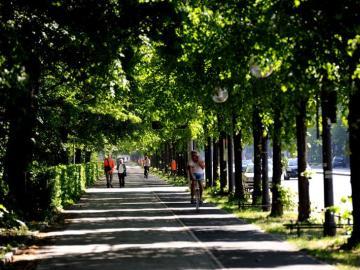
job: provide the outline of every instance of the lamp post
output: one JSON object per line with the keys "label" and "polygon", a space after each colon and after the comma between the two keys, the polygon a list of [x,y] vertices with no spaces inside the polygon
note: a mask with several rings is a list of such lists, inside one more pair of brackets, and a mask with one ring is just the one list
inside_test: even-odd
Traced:
{"label": "lamp post", "polygon": [[228,92],[226,88],[222,88],[218,86],[216,88],[215,86],[214,94],[213,92],[212,98],[215,103],[222,103],[226,102],[229,96]]}
{"label": "lamp post", "polygon": [[[221,193],[226,185],[226,162],[224,159],[224,141],[225,137],[224,132],[221,132],[219,142],[214,144],[213,147],[215,151],[214,150],[214,154],[213,163],[216,167],[212,170],[217,172],[218,166],[217,157],[218,156],[219,156],[220,164],[220,186],[221,190],[220,191]],[[212,100],[216,103],[220,104],[225,102],[228,100],[229,94],[226,88],[220,87],[221,86],[216,86],[213,93],[212,98]],[[219,116],[218,117],[218,124],[220,123]],[[216,148],[218,147],[219,149]],[[216,152],[216,157],[215,155]]]}
{"label": "lamp post", "polygon": [[[254,166],[260,165],[262,159],[262,168],[254,168],[254,198],[253,204],[256,204],[256,198],[260,193],[260,180],[262,184],[262,203],[261,201],[263,211],[269,211],[270,209],[269,179],[268,178],[268,136],[264,137],[262,130],[263,130],[259,115],[259,111],[255,103],[254,108]],[[259,80],[264,79],[268,77],[272,74],[273,70],[271,66],[266,70],[262,70],[258,64],[252,63],[250,67],[250,72],[252,76]],[[258,88],[258,83],[256,83],[256,88]]]}

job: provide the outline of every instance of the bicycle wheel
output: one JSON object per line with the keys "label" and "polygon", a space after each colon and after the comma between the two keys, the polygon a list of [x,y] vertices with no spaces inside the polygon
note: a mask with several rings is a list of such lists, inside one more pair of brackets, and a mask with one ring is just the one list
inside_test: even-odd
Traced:
{"label": "bicycle wheel", "polygon": [[196,199],[196,211],[199,212],[200,210],[200,196],[199,183],[200,182],[196,181],[195,193]]}

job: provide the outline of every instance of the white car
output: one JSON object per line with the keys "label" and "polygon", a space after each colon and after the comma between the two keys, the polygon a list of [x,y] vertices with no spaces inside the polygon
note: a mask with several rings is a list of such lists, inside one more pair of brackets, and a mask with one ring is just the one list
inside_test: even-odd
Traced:
{"label": "white car", "polygon": [[[254,176],[254,164],[249,164],[246,168],[245,173],[244,171],[243,175],[245,182],[253,182]],[[269,163],[268,166],[268,174],[269,182],[272,182],[273,174],[273,167],[272,163]],[[284,174],[282,174],[281,178],[283,181],[284,177]]]}
{"label": "white car", "polygon": [[[244,180],[247,182],[253,182],[254,176],[254,164],[248,164],[245,171],[243,174],[245,178]],[[272,174],[273,168],[272,170],[272,165],[269,164],[268,167],[268,176],[270,183],[272,180]]]}

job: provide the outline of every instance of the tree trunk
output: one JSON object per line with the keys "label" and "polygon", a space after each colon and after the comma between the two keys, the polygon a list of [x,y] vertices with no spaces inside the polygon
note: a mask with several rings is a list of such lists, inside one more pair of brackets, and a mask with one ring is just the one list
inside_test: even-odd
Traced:
{"label": "tree trunk", "polygon": [[266,135],[267,136],[262,136],[262,142],[261,140],[262,146],[262,156],[261,154],[262,162],[262,210],[265,211],[269,211],[270,209],[270,202],[269,187],[268,166],[268,136]]}
{"label": "tree trunk", "polygon": [[163,172],[167,173],[167,166],[166,162],[167,158],[167,144],[165,143],[164,142],[163,149],[161,160],[161,167]]}
{"label": "tree trunk", "polygon": [[183,174],[184,172],[184,177],[188,177],[188,173],[187,169],[189,161],[189,156],[186,150],[183,154],[183,162],[184,168],[183,166],[184,171]]}
{"label": "tree trunk", "polygon": [[360,242],[360,182],[360,120],[360,107],[358,103],[360,99],[360,82],[357,78],[356,83],[356,90],[350,97],[348,121],[349,121],[349,134],[350,156],[351,185],[352,189],[353,220],[353,230],[351,236],[348,241],[348,245],[351,247],[358,245]]}
{"label": "tree trunk", "polygon": [[220,133],[220,138],[219,142],[220,146],[219,145],[220,151],[220,192],[223,193],[225,188],[226,188],[227,182],[227,163],[225,159],[225,144],[226,134],[223,132]]}
{"label": "tree trunk", "polygon": [[29,170],[33,157],[35,138],[35,133],[37,110],[36,97],[39,91],[40,67],[40,63],[38,59],[34,57],[30,57],[28,62],[25,65],[25,69],[28,75],[27,87],[25,90],[21,89],[16,89],[15,99],[12,105],[8,107],[7,112],[9,116],[9,136],[4,161],[4,178],[7,183],[9,188],[8,201],[10,209],[15,209],[22,214],[28,213],[27,210],[31,209],[31,201],[29,197],[32,194],[27,194],[26,181]]}
{"label": "tree trunk", "polygon": [[93,152],[89,151],[85,151],[85,162],[87,163],[91,161],[91,153]]}
{"label": "tree trunk", "polygon": [[280,192],[281,184],[282,167],[281,156],[281,135],[282,123],[280,107],[275,108],[274,120],[273,143],[273,167],[272,190],[272,205],[271,212],[270,216],[275,217],[281,217],[283,214],[283,204]]}
{"label": "tree trunk", "polygon": [[165,154],[164,158],[165,171],[167,174],[169,171],[169,162],[171,153],[169,152],[171,152],[170,145],[167,141],[165,144]]}
{"label": "tree trunk", "polygon": [[176,175],[179,176],[181,175],[181,169],[182,171],[181,164],[181,158],[180,153],[176,152],[175,158],[177,166],[177,171]]}
{"label": "tree trunk", "polygon": [[218,141],[215,140],[217,139],[213,139],[213,185],[216,186],[216,181],[218,181],[219,177],[219,172],[218,174],[219,166],[219,145]]}
{"label": "tree trunk", "polygon": [[334,206],[333,187],[333,179],[332,160],[331,137],[331,121],[329,117],[329,102],[326,91],[321,94],[322,114],[322,135],[323,145],[322,152],[323,156],[324,186],[324,205],[326,210],[325,213],[324,236],[336,236],[336,227],[334,215],[332,211],[328,208]]}
{"label": "tree trunk", "polygon": [[170,161],[171,163],[173,159],[174,160],[176,155],[175,146],[173,142],[171,144],[171,156]]}
{"label": "tree trunk", "polygon": [[75,155],[75,164],[81,164],[82,162],[82,150],[78,148],[76,148]]}
{"label": "tree trunk", "polygon": [[241,130],[239,130],[238,133],[235,133],[234,138],[234,144],[235,172],[235,197],[239,199],[240,200],[244,200],[245,196],[244,195],[244,188],[242,178],[242,144],[241,142],[242,138]]}
{"label": "tree trunk", "polygon": [[253,129],[254,151],[254,185],[252,199],[252,203],[255,205],[260,203],[261,199],[261,132],[262,134],[261,122],[258,110],[254,108],[253,117]]}
{"label": "tree trunk", "polygon": [[231,135],[228,135],[228,178],[229,188],[229,192],[231,195],[234,191],[234,174],[233,170],[234,160],[233,155],[234,157],[233,150],[233,139]]}
{"label": "tree trunk", "polygon": [[[61,147],[61,149],[59,149],[59,158],[57,162],[57,164],[65,164],[65,165],[69,164],[69,158],[68,151],[65,147]],[[68,132],[67,128],[63,126],[64,127],[60,128],[60,136],[62,144],[65,145],[68,141]]]}
{"label": "tree trunk", "polygon": [[181,157],[182,163],[182,176],[186,177],[187,175],[187,166],[188,162],[187,159],[188,155],[187,157],[187,152],[183,152]]}
{"label": "tree trunk", "polygon": [[207,187],[211,187],[212,185],[212,160],[211,147],[211,143],[212,141],[210,137],[207,138],[207,143],[205,147],[205,163],[206,185]]}
{"label": "tree trunk", "polygon": [[306,112],[307,100],[302,99],[299,104],[299,109],[298,114],[296,117],[296,126],[297,140],[298,162],[298,191],[299,195],[298,216],[298,221],[305,221],[309,219],[310,215],[310,207],[309,188],[309,184],[308,177],[303,173],[306,171],[307,165],[306,135],[307,131],[306,120]]}

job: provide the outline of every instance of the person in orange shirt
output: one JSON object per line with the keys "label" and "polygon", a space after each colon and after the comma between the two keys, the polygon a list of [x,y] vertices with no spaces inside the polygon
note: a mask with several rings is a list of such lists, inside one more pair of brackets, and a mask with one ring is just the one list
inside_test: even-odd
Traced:
{"label": "person in orange shirt", "polygon": [[176,176],[177,166],[176,160],[174,158],[171,162],[171,172],[174,177]]}
{"label": "person in orange shirt", "polygon": [[113,171],[115,166],[115,162],[114,161],[111,157],[111,155],[110,155],[104,159],[104,169],[108,188],[113,187],[112,185]]}

